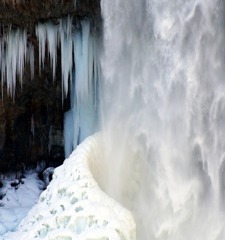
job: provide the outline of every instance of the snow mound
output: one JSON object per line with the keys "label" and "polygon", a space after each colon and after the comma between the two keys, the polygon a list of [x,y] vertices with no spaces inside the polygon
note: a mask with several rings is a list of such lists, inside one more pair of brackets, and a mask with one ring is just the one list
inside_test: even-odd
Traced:
{"label": "snow mound", "polygon": [[26,172],[24,178],[17,180],[12,180],[6,179],[2,180],[3,185],[0,189],[0,238],[2,240],[1,235],[9,231],[13,231],[19,224],[24,217],[25,217],[32,206],[37,203],[38,198],[44,187],[44,183],[38,179],[37,173],[33,172]]}
{"label": "snow mound", "polygon": [[32,208],[27,217],[22,222],[16,232],[4,234],[2,240],[15,239],[23,240],[28,239],[68,240],[132,240],[136,240],[136,227],[131,213],[111,198],[106,195],[100,188],[94,178],[99,171],[98,167],[101,151],[99,141],[99,135],[95,135],[86,139],[65,161],[63,165],[54,170],[53,179],[46,190],[40,196],[38,204]]}

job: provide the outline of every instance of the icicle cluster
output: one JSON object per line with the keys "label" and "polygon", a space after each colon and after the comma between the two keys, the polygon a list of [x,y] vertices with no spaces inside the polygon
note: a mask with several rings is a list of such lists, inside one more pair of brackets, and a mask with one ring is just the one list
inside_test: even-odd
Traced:
{"label": "icicle cluster", "polygon": [[[40,69],[44,66],[44,62],[47,54],[51,62],[53,78],[55,77],[57,58],[57,50],[61,49],[61,63],[62,85],[62,93],[68,95],[69,84],[70,82],[71,110],[65,114],[64,136],[65,140],[65,150],[67,158],[78,143],[79,143],[92,133],[95,132],[98,120],[97,121],[98,83],[100,76],[100,63],[98,62],[99,56],[99,50],[96,37],[91,34],[90,22],[86,20],[82,21],[80,28],[75,28],[71,17],[61,20],[57,26],[51,22],[39,23],[36,28],[36,32],[39,42],[39,65]],[[46,53],[46,48],[48,52]]]}
{"label": "icicle cluster", "polygon": [[[59,25],[49,21],[44,23],[38,23],[35,30],[39,45],[39,65],[40,71],[45,65],[45,61],[48,57],[52,68],[53,79],[55,79],[57,63],[57,59],[61,59],[62,96],[67,95],[70,84],[71,110],[65,114],[65,137],[66,155],[68,156],[77,145],[89,135],[95,132],[98,119],[97,108],[100,71],[98,39],[91,32],[90,22],[87,20],[82,21],[79,26],[74,27],[72,19],[69,15],[68,17],[59,21]],[[22,78],[25,62],[30,63],[30,69],[32,76],[34,73],[34,51],[33,47],[27,40],[27,34],[25,30],[11,30],[0,39],[0,55],[1,59],[0,68],[2,83],[6,81],[9,93],[14,96],[15,92],[16,80],[18,76],[22,85]],[[59,52],[61,57],[58,56]]]}
{"label": "icicle cluster", "polygon": [[[53,79],[55,78],[57,59],[57,50],[61,48],[61,59],[62,79],[64,94],[68,93],[69,78],[72,82],[72,76],[73,68],[75,63],[80,56],[76,56],[75,49],[77,50],[79,55],[89,55],[89,50],[87,45],[90,38],[90,25],[88,21],[84,21],[82,24],[82,37],[84,40],[83,49],[80,50],[76,45],[77,32],[80,30],[75,30],[72,22],[72,18],[70,16],[65,19],[61,19],[57,25],[50,21],[37,24],[36,29],[36,34],[39,44],[39,65],[40,69],[44,67],[47,53],[46,50],[47,49],[52,69]],[[22,84],[22,78],[25,62],[30,62],[30,67],[32,75],[34,74],[34,50],[32,45],[28,43],[26,30],[16,29],[18,30],[11,30],[0,38],[0,56],[1,60],[0,69],[2,82],[7,81],[7,84],[10,94],[14,94],[16,82],[16,77],[19,76]],[[88,88],[86,80],[84,84],[77,83],[81,88],[81,94],[85,94]],[[90,54],[94,54],[92,49]],[[86,61],[86,66],[89,66]],[[82,41],[80,38],[78,41]],[[92,59],[89,63],[91,63]]]}
{"label": "icicle cluster", "polygon": [[33,74],[34,70],[34,53],[33,46],[27,43],[27,34],[25,30],[9,30],[0,40],[0,56],[1,60],[0,65],[0,70],[2,83],[7,82],[8,92],[10,95],[14,96],[17,76],[19,76],[22,85],[22,76],[24,68],[26,61],[30,62],[31,73]]}
{"label": "icicle cluster", "polygon": [[[73,80],[71,86],[71,110],[65,113],[64,129],[65,141],[65,152],[67,157],[77,145],[89,135],[96,131],[98,120],[98,91],[99,87],[100,75],[99,51],[98,42],[96,38],[91,34],[90,27],[90,23],[87,21],[83,21],[81,25],[81,30],[76,32],[72,37],[74,46],[73,51],[74,49],[73,57],[74,55],[75,74],[73,74]],[[62,56],[62,61],[64,59]]]}
{"label": "icicle cluster", "polygon": [[52,69],[53,79],[55,78],[56,65],[57,61],[57,51],[60,46],[61,52],[61,58],[62,80],[65,95],[68,93],[68,80],[72,78],[72,74],[73,60],[72,62],[73,48],[72,29],[73,27],[72,22],[72,18],[68,17],[67,19],[60,20],[59,26],[51,22],[50,21],[42,24],[40,22],[36,27],[36,34],[39,41],[39,65],[40,69],[44,66],[44,62],[46,57],[46,43],[47,45],[48,53],[50,60]]}

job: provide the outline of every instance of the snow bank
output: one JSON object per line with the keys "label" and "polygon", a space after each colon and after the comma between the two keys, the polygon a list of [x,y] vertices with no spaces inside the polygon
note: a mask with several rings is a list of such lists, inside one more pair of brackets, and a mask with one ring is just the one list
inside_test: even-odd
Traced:
{"label": "snow bank", "polygon": [[[100,188],[93,177],[93,175],[98,178],[103,169],[98,169],[101,164],[100,157],[101,150],[100,146],[99,135],[95,135],[88,138],[80,145],[77,148],[64,163],[63,165],[55,169],[53,179],[47,189],[40,196],[38,204],[32,208],[27,217],[23,220],[16,233],[8,233],[3,236],[2,240],[15,239],[23,240],[28,239],[69,240],[75,239],[79,240],[83,239],[90,240],[136,240],[136,227],[131,213],[105,194]],[[92,176],[91,170],[94,173]]]}
{"label": "snow bank", "polygon": [[[22,219],[26,216],[29,211],[37,202],[40,194],[44,187],[44,183],[38,179],[37,173],[33,172],[25,172],[25,177],[20,180],[22,181],[16,180],[14,181],[7,179],[2,180],[4,186],[0,190],[0,240],[2,234],[9,231],[13,231],[18,226]],[[15,186],[11,186],[14,182]]]}

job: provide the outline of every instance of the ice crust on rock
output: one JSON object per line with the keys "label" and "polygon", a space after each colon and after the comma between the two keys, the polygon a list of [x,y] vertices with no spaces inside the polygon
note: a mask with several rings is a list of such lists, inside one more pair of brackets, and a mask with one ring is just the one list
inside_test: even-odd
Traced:
{"label": "ice crust on rock", "polygon": [[102,165],[100,137],[97,133],[96,135],[89,137],[81,144],[77,148],[64,163],[63,165],[55,169],[53,179],[47,188],[40,196],[38,204],[34,206],[27,216],[22,222],[16,232],[4,234],[2,240],[17,239],[23,240],[28,239],[69,240],[75,239],[80,240],[136,240],[136,227],[131,213],[103,192],[98,185],[95,179],[101,179],[99,168]]}

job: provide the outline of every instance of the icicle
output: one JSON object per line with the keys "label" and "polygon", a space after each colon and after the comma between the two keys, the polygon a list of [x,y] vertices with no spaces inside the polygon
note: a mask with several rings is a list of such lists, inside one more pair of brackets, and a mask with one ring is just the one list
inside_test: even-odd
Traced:
{"label": "icicle", "polygon": [[50,22],[49,21],[46,25],[46,36],[48,45],[48,49],[51,62],[51,64],[53,75],[53,79],[55,79],[55,72],[56,64],[57,48],[58,42],[57,44],[58,34],[58,27],[52,23]]}
{"label": "icicle", "polygon": [[57,43],[58,35],[58,26],[53,24],[52,22],[48,22],[43,24],[39,23],[36,27],[36,35],[38,39],[39,43],[39,66],[40,70],[43,66],[44,68],[44,62],[46,55],[45,51],[46,45],[46,43],[48,47],[48,51],[50,59],[51,67],[52,67],[53,79],[55,79],[56,59],[57,54],[57,50],[58,42]]}
{"label": "icicle", "polygon": [[44,65],[45,53],[45,48],[47,35],[46,32],[46,28],[45,24],[41,24],[39,23],[36,27],[36,35],[38,39],[39,43],[39,67],[40,71],[41,69]]}
{"label": "icicle", "polygon": [[90,27],[89,22],[86,21],[82,23],[82,33],[77,33],[76,36],[75,50],[76,76],[76,88],[78,92],[77,91],[78,102],[85,98],[88,94],[88,71],[89,73],[88,64],[88,49],[89,39]]}
{"label": "icicle", "polygon": [[17,75],[21,76],[20,77],[21,82],[22,84],[22,76],[24,68],[26,58],[27,50],[27,36],[25,31],[17,30],[11,30],[7,35],[4,42],[2,46],[2,50],[3,49],[5,45],[5,54],[3,54],[2,61],[1,69],[2,75],[2,81],[8,80],[7,81],[8,92],[9,92],[13,97],[15,93],[16,79]]}
{"label": "icicle", "polygon": [[72,76],[72,72],[73,62],[72,56],[73,50],[72,33],[72,18],[69,17],[65,20],[61,20],[60,23],[59,35],[61,46],[61,63],[62,77],[62,81],[64,92],[67,96],[68,90],[69,77],[71,80]]}
{"label": "icicle", "polygon": [[22,86],[22,76],[25,63],[26,59],[27,51],[27,35],[25,31],[22,32],[22,37],[18,36],[21,34],[20,30],[17,30],[18,40],[18,50],[17,67],[17,73],[20,77],[20,82]]}
{"label": "icicle", "polygon": [[60,25],[54,25],[53,23],[49,22],[42,24],[39,23],[36,28],[36,34],[38,38],[39,42],[39,66],[40,68],[44,66],[44,62],[46,54],[45,51],[46,44],[47,44],[51,65],[53,73],[53,80],[55,77],[55,73],[57,54],[58,45],[60,45],[61,51],[61,61],[62,79],[62,83],[63,91],[66,95],[68,92],[68,80],[72,78],[72,74],[73,62],[72,63],[73,45],[71,36],[72,34],[72,18],[68,16],[66,19],[60,20]]}
{"label": "icicle", "polygon": [[[91,35],[90,30],[90,23],[87,21],[83,21],[81,24],[81,29],[77,30],[75,34],[72,34],[72,38],[74,53],[73,52],[74,59],[75,73],[73,77],[73,81],[71,86],[71,90],[70,94],[71,98],[71,110],[67,112],[64,116],[65,120],[64,121],[65,145],[67,146],[65,151],[67,158],[71,152],[71,146],[73,146],[73,149],[85,138],[91,134],[96,131],[97,127],[98,112],[97,106],[98,94],[97,85],[98,87],[99,76],[98,72],[99,68],[98,60],[96,59],[98,56],[98,50],[95,37]],[[73,133],[71,136],[71,124],[73,127]]]}

